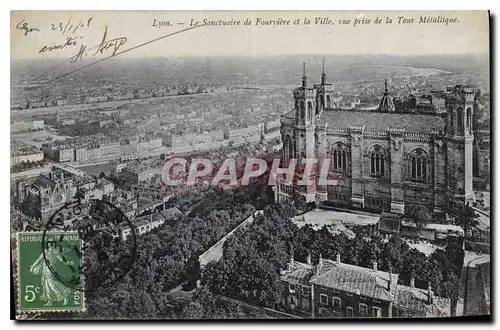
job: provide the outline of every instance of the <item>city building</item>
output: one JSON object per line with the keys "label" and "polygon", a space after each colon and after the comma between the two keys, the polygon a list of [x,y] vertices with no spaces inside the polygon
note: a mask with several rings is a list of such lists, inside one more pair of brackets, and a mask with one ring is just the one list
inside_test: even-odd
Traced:
{"label": "city building", "polygon": [[[174,219],[183,213],[174,207],[158,212],[153,212],[149,214],[137,217],[131,220],[136,236],[142,235],[162,226],[166,221]],[[127,240],[131,234],[132,228],[126,224],[123,223],[119,225],[118,231],[120,236],[123,240]]]}
{"label": "city building", "polygon": [[128,165],[120,170],[119,175],[120,179],[133,184],[145,183],[149,182],[152,178],[161,174],[162,169],[161,165],[157,166],[156,164],[145,162],[147,163],[133,162],[135,163],[126,164]]}
{"label": "city building", "polygon": [[321,187],[317,182],[321,171],[317,171],[314,183],[306,186],[299,186],[288,182],[282,177],[276,175],[275,197],[278,202],[301,197],[307,202],[318,202],[404,214],[405,205],[422,204],[435,213],[443,215],[448,206],[458,201],[467,203],[475,201],[472,183],[472,144],[474,140],[472,122],[476,90],[470,87],[458,85],[448,89],[445,95],[446,109],[446,118],[441,116],[393,112],[387,86],[379,111],[359,111],[348,109],[332,108],[333,85],[327,83],[324,69],[321,78],[321,84],[312,86],[308,84],[304,66],[302,85],[294,90],[295,108],[281,117],[282,156],[284,167],[288,167],[293,158],[300,164],[306,159],[316,159],[322,165],[324,160],[330,160],[327,177],[331,183]]}
{"label": "city building", "polygon": [[44,128],[44,121],[42,120],[34,120],[36,121],[15,122],[11,124],[11,133],[30,131],[43,130]]}
{"label": "city building", "polygon": [[11,139],[11,151],[10,162],[12,166],[22,163],[29,162],[36,162],[43,161],[44,155],[42,151],[35,147],[14,139]]}
{"label": "city building", "polygon": [[142,137],[137,137],[131,141],[126,139],[111,138],[100,136],[91,136],[89,137],[81,137],[54,141],[49,143],[45,143],[42,147],[43,152],[46,157],[60,163],[69,162],[85,162],[102,161],[137,155],[146,155],[150,152],[162,148],[162,140],[154,138],[149,139]]}
{"label": "city building", "polygon": [[135,230],[135,235],[137,236],[142,235],[164,224],[165,220],[164,216],[159,213],[155,212],[148,215],[141,216],[131,220],[133,227],[123,223],[119,225],[120,236],[124,241],[128,239],[128,237],[132,234],[131,230]]}
{"label": "city building", "polygon": [[294,260],[293,254],[286,270],[282,271],[281,278],[285,285],[283,303],[285,310],[307,317],[320,318],[325,317],[332,318],[373,318],[446,317],[451,316],[451,305],[449,299],[435,296],[430,286],[426,289],[416,288],[412,279],[410,287],[398,284],[399,275],[379,270],[375,261],[372,269],[342,263],[338,253],[335,261],[325,259],[320,256],[318,264],[313,266],[310,255],[306,264]]}
{"label": "city building", "polygon": [[105,179],[97,178],[82,171],[64,164],[55,164],[47,175],[41,174],[30,184],[26,182],[19,184],[19,200],[22,201],[21,210],[25,215],[39,219],[46,220],[56,212],[62,206],[77,196],[87,199],[94,198],[102,198],[113,193],[114,189],[114,184]]}
{"label": "city building", "polygon": [[23,202],[21,211],[28,216],[44,220],[47,220],[58,209],[74,197],[77,191],[77,187],[75,183],[73,175],[61,168],[54,166],[49,175],[39,175],[32,184],[23,187],[24,191],[22,192]]}

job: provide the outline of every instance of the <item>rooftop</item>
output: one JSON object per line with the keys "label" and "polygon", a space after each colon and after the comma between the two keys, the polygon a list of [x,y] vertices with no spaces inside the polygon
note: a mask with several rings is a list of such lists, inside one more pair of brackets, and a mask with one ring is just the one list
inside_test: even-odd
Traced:
{"label": "rooftop", "polygon": [[392,300],[395,292],[399,275],[377,270],[357,266],[343,263],[338,263],[327,259],[323,259],[322,266],[318,265],[318,274],[311,278],[310,283],[343,291],[388,301]]}
{"label": "rooftop", "polygon": [[33,183],[33,186],[35,186],[38,188],[50,188],[52,189],[56,184],[55,182],[50,179],[46,176],[42,174],[40,174],[35,180]]}
{"label": "rooftop", "polygon": [[422,312],[429,316],[450,316],[450,299],[436,296],[431,292],[432,302],[429,304],[429,290],[401,285],[398,284],[399,274],[393,274],[388,272],[342,263],[337,255],[338,261],[320,258],[318,265],[306,264],[291,259],[288,265],[288,269],[282,273],[281,279],[289,283],[307,285],[313,284],[375,299],[394,302],[395,307],[404,308]]}
{"label": "rooftop", "polygon": [[[437,296],[433,296],[433,305],[428,304],[428,290],[400,285],[398,285],[396,292],[396,303],[397,307],[401,307],[407,309],[424,312],[429,316],[433,315],[450,316],[450,299]],[[433,308],[437,309],[438,313],[434,312]]]}
{"label": "rooftop", "polygon": [[387,131],[390,129],[403,129],[408,132],[419,133],[431,133],[444,130],[445,126],[445,122],[443,118],[433,115],[412,114],[404,113],[389,113],[351,110],[331,109],[327,109],[322,114],[322,116],[319,120],[323,123],[328,123],[328,127],[339,129],[344,128],[348,128],[351,126],[365,126],[365,130],[370,131]]}
{"label": "rooftop", "polygon": [[165,210],[160,211],[161,214],[166,217],[174,217],[178,215],[182,215],[182,213],[177,207],[173,207]]}

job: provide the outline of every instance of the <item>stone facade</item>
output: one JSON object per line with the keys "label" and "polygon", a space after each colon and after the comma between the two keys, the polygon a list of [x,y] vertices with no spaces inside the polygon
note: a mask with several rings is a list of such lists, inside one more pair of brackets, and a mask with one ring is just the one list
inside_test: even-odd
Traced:
{"label": "stone facade", "polygon": [[[278,202],[297,197],[303,198],[308,202],[329,202],[335,204],[403,214],[406,205],[416,203],[428,206],[430,210],[440,214],[453,201],[470,202],[474,200],[472,185],[472,147],[473,137],[472,120],[475,90],[467,86],[459,85],[448,89],[446,93],[446,115],[428,115],[379,110],[375,111],[362,111],[330,108],[334,87],[326,82],[326,73],[322,74],[321,83],[309,87],[304,69],[302,86],[294,90],[295,108],[281,117],[281,133],[283,144],[283,167],[289,166],[294,158],[299,164],[309,158],[317,159],[319,166],[329,159],[328,175],[329,183],[325,186],[318,185],[320,173],[316,173],[316,182],[305,187],[285,184],[284,180],[276,179],[275,197]],[[388,88],[383,96],[388,98]]]}
{"label": "stone facade", "polygon": [[317,265],[313,265],[309,256],[306,264],[294,260],[293,256],[288,264],[288,268],[281,273],[281,280],[284,284],[283,301],[283,307],[288,311],[305,317],[322,318],[394,318],[423,317],[449,317],[451,313],[451,304],[449,299],[435,296],[430,286],[426,289],[416,288],[412,278],[410,286],[398,285],[399,275],[378,270],[377,262],[373,263],[373,269],[342,263],[338,254],[335,261],[320,257]]}

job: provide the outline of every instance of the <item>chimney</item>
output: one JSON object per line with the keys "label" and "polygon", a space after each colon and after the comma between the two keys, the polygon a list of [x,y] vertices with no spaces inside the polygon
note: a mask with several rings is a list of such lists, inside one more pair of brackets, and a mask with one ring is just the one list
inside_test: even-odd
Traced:
{"label": "chimney", "polygon": [[307,263],[308,265],[312,265],[311,256],[311,255],[309,252],[307,259]]}
{"label": "chimney", "polygon": [[337,253],[336,256],[336,260],[337,264],[340,264],[341,263],[340,254],[341,253]]}
{"label": "chimney", "polygon": [[377,269],[377,265],[378,267],[377,261],[373,261],[373,271],[375,271],[376,273]]}
{"label": "chimney", "polygon": [[321,270],[323,266],[323,261],[321,253],[319,257],[318,270]]}
{"label": "chimney", "polygon": [[410,286],[413,290],[415,287],[415,279],[414,275],[411,275],[410,280]]}
{"label": "chimney", "polygon": [[431,286],[431,282],[429,280],[428,285],[428,304],[432,304],[433,302],[433,294]]}

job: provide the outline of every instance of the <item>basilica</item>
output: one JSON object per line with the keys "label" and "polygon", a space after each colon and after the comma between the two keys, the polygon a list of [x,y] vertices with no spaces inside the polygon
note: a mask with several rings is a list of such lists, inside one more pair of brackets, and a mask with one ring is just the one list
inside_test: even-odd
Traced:
{"label": "basilica", "polygon": [[285,166],[293,159],[300,163],[309,158],[321,160],[330,159],[330,177],[335,184],[321,186],[314,180],[304,188],[277,178],[274,190],[277,203],[299,198],[309,202],[321,203],[402,214],[409,204],[420,204],[429,208],[431,212],[443,214],[450,205],[456,202],[473,203],[473,125],[472,121],[476,90],[468,86],[460,85],[448,88],[444,94],[445,114],[422,114],[396,111],[386,80],[384,93],[377,110],[338,109],[333,105],[334,87],[328,81],[323,67],[320,84],[309,85],[304,66],[302,85],[293,91],[294,108],[281,117],[282,159]]}

